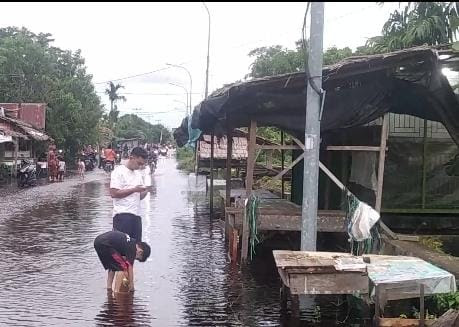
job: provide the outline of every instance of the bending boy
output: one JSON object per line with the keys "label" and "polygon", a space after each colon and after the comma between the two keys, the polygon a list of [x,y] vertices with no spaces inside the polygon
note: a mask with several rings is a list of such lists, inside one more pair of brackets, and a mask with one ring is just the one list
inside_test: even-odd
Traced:
{"label": "bending boy", "polygon": [[111,231],[98,235],[94,242],[94,247],[105,270],[108,270],[107,283],[107,289],[111,290],[116,270],[117,271],[123,271],[129,283],[129,290],[134,291],[133,266],[135,258],[136,259],[141,262],[145,262],[150,255],[151,250],[149,245],[144,242],[138,242],[125,233],[117,231]]}

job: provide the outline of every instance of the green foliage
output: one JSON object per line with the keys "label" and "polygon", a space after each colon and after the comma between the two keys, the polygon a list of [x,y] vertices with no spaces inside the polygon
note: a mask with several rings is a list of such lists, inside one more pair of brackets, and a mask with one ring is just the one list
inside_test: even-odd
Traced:
{"label": "green foliage", "polygon": [[459,292],[453,292],[455,293],[438,294],[434,296],[434,301],[437,307],[437,308],[440,312],[444,312],[450,309],[459,309]]}
{"label": "green foliage", "polygon": [[181,170],[184,170],[188,172],[193,172],[194,170],[195,158],[195,154],[193,149],[188,147],[183,147],[181,148],[177,148],[176,154],[177,162],[178,160],[177,168]]}
{"label": "green foliage", "polygon": [[[267,47],[263,47],[257,48],[249,52],[249,57],[255,57],[254,61],[251,65],[250,72],[247,77],[258,78],[296,72],[304,71],[305,57],[305,53],[301,41],[296,41],[296,50],[290,50],[278,45]],[[353,54],[351,49],[347,47],[340,49],[336,47],[331,47],[324,52],[324,65],[329,65],[334,64],[345,58],[352,56]]]}
{"label": "green foliage", "polygon": [[323,58],[323,65],[331,65],[336,63],[346,58],[350,57],[354,55],[352,51],[349,47],[347,47],[340,49],[339,50],[336,46],[330,48],[324,53]]}
{"label": "green foliage", "polygon": [[98,122],[102,115],[103,108],[92,84],[92,76],[86,73],[85,62],[80,50],[74,52],[60,49],[51,45],[53,41],[50,34],[35,34],[25,28],[8,27],[0,29],[0,102],[42,102],[47,103],[46,130],[55,140],[58,147],[62,149],[72,157],[82,145],[96,142],[98,138]]}
{"label": "green foliage", "polygon": [[368,48],[374,53],[382,53],[425,44],[430,45],[435,45],[453,42],[459,27],[459,6],[457,2],[409,2],[403,10],[395,10],[390,16],[384,25],[382,31],[382,36],[378,36],[370,39],[367,43]]}
{"label": "green foliage", "polygon": [[145,121],[141,118],[134,114],[128,114],[119,118],[115,131],[115,136],[121,138],[140,138],[148,143],[153,143],[160,144],[161,134],[162,134],[161,144],[166,144],[172,142],[172,134],[163,125],[159,124],[153,125]]}

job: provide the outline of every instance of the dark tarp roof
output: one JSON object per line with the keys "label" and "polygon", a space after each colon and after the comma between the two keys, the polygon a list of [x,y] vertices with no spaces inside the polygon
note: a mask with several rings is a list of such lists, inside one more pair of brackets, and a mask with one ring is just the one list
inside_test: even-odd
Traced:
{"label": "dark tarp roof", "polygon": [[[323,88],[326,92],[323,116],[321,122],[321,132],[364,125],[380,117],[388,112],[411,115],[426,119],[443,123],[456,143],[459,143],[459,102],[448,81],[441,71],[441,61],[437,50],[427,47],[418,47],[385,54],[347,58],[337,64],[323,68]],[[232,127],[249,126],[251,119],[256,120],[259,126],[274,126],[298,136],[304,135],[306,97],[305,90],[305,73],[301,72],[251,80],[246,82],[232,84],[214,92],[205,100],[196,106],[192,116],[191,127],[200,129],[205,132],[210,132],[213,128],[217,135],[225,134],[227,124]],[[179,143],[179,138],[187,137],[187,124],[185,120],[174,134]]]}

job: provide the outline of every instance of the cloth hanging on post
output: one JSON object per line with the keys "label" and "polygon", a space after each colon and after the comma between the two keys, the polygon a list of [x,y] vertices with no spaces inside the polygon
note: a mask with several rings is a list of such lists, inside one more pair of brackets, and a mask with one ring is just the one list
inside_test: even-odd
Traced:
{"label": "cloth hanging on post", "polygon": [[377,152],[352,151],[352,159],[351,172],[350,176],[349,181],[360,185],[368,189],[375,191],[377,190],[376,163],[377,163]]}

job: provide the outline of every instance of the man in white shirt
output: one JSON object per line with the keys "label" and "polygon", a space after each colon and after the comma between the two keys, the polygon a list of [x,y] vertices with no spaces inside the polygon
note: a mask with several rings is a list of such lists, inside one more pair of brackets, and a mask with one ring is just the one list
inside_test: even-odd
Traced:
{"label": "man in white shirt", "polygon": [[113,199],[113,226],[114,230],[120,231],[125,233],[139,242],[142,240],[142,224],[140,214],[140,202],[147,194],[151,190],[151,186],[144,186],[140,171],[146,165],[147,153],[142,147],[137,147],[132,150],[128,160],[123,164],[116,167],[111,174],[110,190],[110,194]]}

